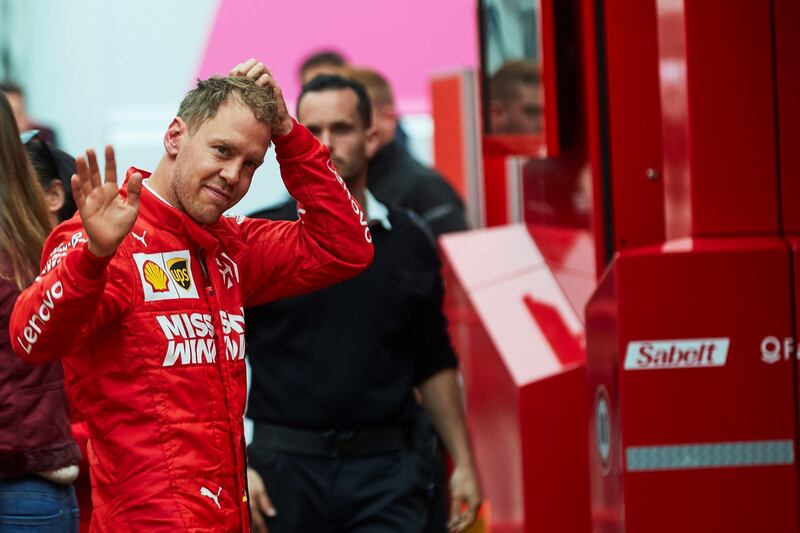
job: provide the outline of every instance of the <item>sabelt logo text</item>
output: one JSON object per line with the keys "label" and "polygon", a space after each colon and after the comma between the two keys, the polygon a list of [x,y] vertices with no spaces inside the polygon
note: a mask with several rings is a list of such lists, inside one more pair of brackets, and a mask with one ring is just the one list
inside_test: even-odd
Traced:
{"label": "sabelt logo text", "polygon": [[648,341],[632,341],[628,343],[624,366],[625,370],[647,370],[719,367],[726,364],[728,350],[730,342],[729,338],[702,338],[695,339],[656,340]]}

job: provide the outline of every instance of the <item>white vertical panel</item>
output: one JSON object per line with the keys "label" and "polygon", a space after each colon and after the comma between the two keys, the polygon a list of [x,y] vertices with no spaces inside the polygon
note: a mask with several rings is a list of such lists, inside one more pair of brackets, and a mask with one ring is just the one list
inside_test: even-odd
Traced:
{"label": "white vertical panel", "polygon": [[73,154],[89,147],[99,147],[108,142],[117,142],[121,167],[133,164],[150,167],[163,153],[161,137],[200,61],[218,0],[140,0],[136,2],[93,0],[11,0],[12,9],[22,19],[15,27],[14,41],[19,45],[13,55],[19,64],[18,75],[28,94],[28,107],[35,118],[56,128],[63,147]]}

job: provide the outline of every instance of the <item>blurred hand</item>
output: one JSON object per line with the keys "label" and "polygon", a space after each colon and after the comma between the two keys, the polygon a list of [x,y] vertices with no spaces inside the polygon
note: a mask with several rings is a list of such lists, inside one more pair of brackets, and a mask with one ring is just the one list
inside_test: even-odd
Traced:
{"label": "blurred hand", "polygon": [[102,181],[95,153],[92,149],[88,149],[85,155],[76,159],[77,174],[73,175],[71,179],[73,194],[83,225],[89,240],[88,247],[95,256],[102,257],[114,254],[119,245],[132,228],[138,216],[140,195],[142,184],[142,176],[138,173],[133,174],[128,182],[126,200],[119,193],[113,147],[109,145],[105,147],[105,179]]}
{"label": "blurred hand", "polygon": [[448,525],[449,530],[453,532],[461,532],[468,528],[475,521],[481,500],[479,485],[474,467],[470,465],[455,466],[450,479],[451,510]]}
{"label": "blurred hand", "polygon": [[277,514],[269,498],[262,479],[258,472],[248,466],[247,473],[249,501],[253,523],[253,533],[269,533],[264,516],[273,517]]}
{"label": "blurred hand", "polygon": [[272,122],[272,131],[273,135],[285,135],[289,133],[293,126],[293,122],[288,110],[281,90],[277,82],[270,71],[263,63],[251,58],[245,62],[237,65],[230,71],[229,75],[233,77],[246,77],[256,80],[256,85],[261,86],[269,86],[273,89],[276,100],[276,112]]}

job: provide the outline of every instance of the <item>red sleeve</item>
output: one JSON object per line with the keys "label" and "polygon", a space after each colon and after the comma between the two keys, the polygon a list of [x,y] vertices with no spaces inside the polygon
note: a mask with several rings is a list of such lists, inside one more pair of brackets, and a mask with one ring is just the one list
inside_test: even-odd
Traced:
{"label": "red sleeve", "polygon": [[69,221],[56,228],[45,243],[41,273],[32,284],[23,291],[16,301],[10,322],[9,332],[14,351],[24,360],[30,363],[43,363],[67,355],[71,349],[77,345],[76,341],[106,322],[115,318],[130,303],[124,290],[106,290],[112,256],[107,258],[96,258],[85,246],[87,240],[79,224]]}
{"label": "red sleeve", "polygon": [[298,202],[299,221],[293,222],[278,222],[245,218],[240,220],[240,231],[249,248],[245,257],[247,274],[243,282],[245,306],[259,305],[280,298],[315,290],[353,276],[364,270],[372,261],[372,240],[363,209],[351,195],[342,179],[334,170],[328,149],[320,144],[306,128],[296,122],[290,134],[273,139],[283,180],[289,192]]}
{"label": "red sleeve", "polygon": [[88,423],[85,421],[73,421],[71,424],[71,430],[73,438],[80,448],[82,456],[82,460],[79,466],[81,473],[88,473],[87,446],[89,438]]}
{"label": "red sleeve", "polygon": [[88,533],[91,520],[90,519],[92,510],[90,472],[87,449],[89,440],[88,425],[85,421],[71,423],[71,428],[73,437],[79,446],[82,454],[82,459],[79,465],[79,477],[73,484],[77,497],[79,509],[80,529],[80,533]]}

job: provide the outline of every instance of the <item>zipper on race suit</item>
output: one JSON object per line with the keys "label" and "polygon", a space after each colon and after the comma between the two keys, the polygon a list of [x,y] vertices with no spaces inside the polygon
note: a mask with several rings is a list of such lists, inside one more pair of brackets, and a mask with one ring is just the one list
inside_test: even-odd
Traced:
{"label": "zipper on race suit", "polygon": [[[244,461],[244,474],[241,478],[237,480],[237,485],[241,484],[241,500],[242,504],[239,509],[240,513],[240,519],[244,523],[250,524],[252,520],[249,503],[249,494],[247,488],[247,455],[246,442],[243,434],[241,438],[242,454]],[[200,265],[204,276],[206,293],[211,297],[215,294],[207,266],[205,250],[201,248],[197,253]],[[223,396],[223,402],[225,406],[225,412],[230,414],[229,401],[227,391],[230,374],[226,373],[226,369],[221,363],[223,357],[218,357],[216,366],[222,380],[223,386],[226,390]],[[212,311],[212,315],[218,319],[220,311],[218,303],[214,297],[209,299],[208,303]],[[231,434],[233,435],[235,424],[231,421],[229,416],[229,425],[231,429]],[[221,328],[222,324],[212,319],[215,329]],[[221,341],[220,346],[222,346],[224,352],[225,343]],[[231,449],[236,449],[234,444]]]}
{"label": "zipper on race suit", "polygon": [[214,293],[209,274],[207,267],[205,255],[203,249],[198,250],[198,256],[200,265],[203,272],[205,283],[205,289],[208,294],[212,296],[214,295]]}

